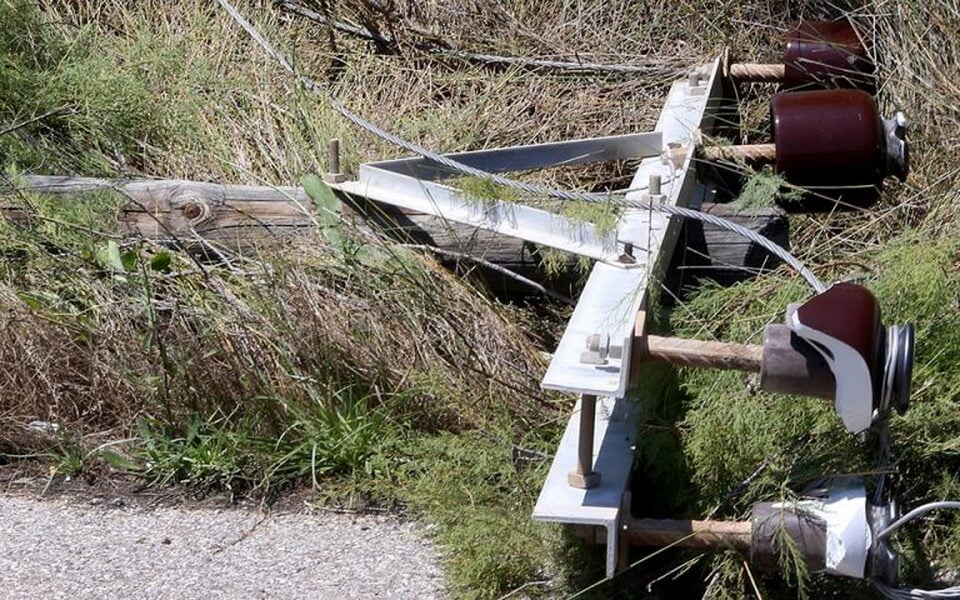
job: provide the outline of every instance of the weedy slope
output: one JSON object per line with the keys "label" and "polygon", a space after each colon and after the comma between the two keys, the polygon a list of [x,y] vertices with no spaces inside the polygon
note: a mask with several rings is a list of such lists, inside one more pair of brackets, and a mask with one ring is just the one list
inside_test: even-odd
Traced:
{"label": "weedy slope", "polygon": [[[117,236],[112,224],[125,198],[105,193],[71,201],[7,192],[0,229],[0,447],[7,462],[28,454],[52,466],[54,477],[120,469],[154,480],[270,497],[294,485],[310,485],[329,502],[395,504],[432,523],[449,556],[450,592],[461,597],[496,597],[520,587],[525,595],[564,596],[586,587],[599,573],[554,529],[527,520],[569,402],[537,390],[543,364],[543,312],[502,306],[428,260],[339,223],[240,257],[219,248],[193,254]],[[865,212],[793,219],[793,249],[826,280],[861,280],[876,291],[888,321],[911,321],[919,327],[914,407],[894,428],[904,505],[960,495],[957,470],[960,331],[956,151],[960,143],[960,50],[948,42],[960,25],[960,8],[953,3],[718,2],[480,2],[301,2],[299,6],[365,27],[381,38],[374,42],[328,28],[289,10],[290,2],[244,2],[243,10],[308,73],[354,110],[402,137],[443,152],[649,129],[670,82],[729,43],[740,58],[776,62],[785,26],[793,19],[851,17],[872,40],[882,73],[881,104],[908,111],[914,170],[907,185],[892,185],[880,206]],[[240,183],[290,184],[324,169],[322,151],[329,137],[341,138],[346,172],[364,161],[398,155],[395,149],[352,128],[319,99],[304,94],[212,1],[0,2],[0,160],[10,189],[20,173],[180,178]],[[637,464],[645,515],[739,517],[753,500],[788,497],[812,477],[871,468],[872,458],[862,442],[848,438],[822,402],[752,395],[741,375],[652,372]],[[708,597],[850,595],[862,587],[803,574],[787,556],[781,576],[756,579],[730,555],[662,554],[582,596],[704,594]],[[756,340],[763,326],[807,293],[794,274],[780,271],[730,289],[703,288],[662,326],[703,339]],[[960,524],[945,514],[920,525],[903,541],[912,582],[947,580],[960,560]],[[630,164],[584,170],[558,169],[528,177],[556,186],[601,189],[629,181]],[[462,52],[641,66],[634,74],[576,72],[465,58]],[[744,87],[740,141],[762,141],[768,133],[764,86]],[[756,204],[777,187],[757,179],[744,203]]]}

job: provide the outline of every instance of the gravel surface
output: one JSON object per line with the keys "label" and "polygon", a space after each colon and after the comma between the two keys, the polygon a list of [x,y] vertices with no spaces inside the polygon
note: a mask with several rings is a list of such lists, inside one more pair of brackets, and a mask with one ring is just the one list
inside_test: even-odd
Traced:
{"label": "gravel surface", "polygon": [[121,500],[94,505],[63,501],[0,496],[0,599],[71,598],[162,598],[166,599],[187,598],[439,598],[444,596],[437,552],[411,525],[392,517],[345,515],[329,513],[272,514],[233,509],[127,508]]}

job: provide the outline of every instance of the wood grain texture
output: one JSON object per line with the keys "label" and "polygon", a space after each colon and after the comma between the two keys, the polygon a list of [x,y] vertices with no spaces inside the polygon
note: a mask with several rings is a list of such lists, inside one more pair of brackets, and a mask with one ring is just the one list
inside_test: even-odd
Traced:
{"label": "wood grain texture", "polygon": [[749,345],[648,335],[638,340],[644,344],[641,352],[642,360],[685,366],[754,372],[760,372],[763,355],[763,347],[758,345]]}
{"label": "wood grain texture", "polygon": [[[119,215],[121,231],[155,240],[189,243],[199,237],[242,251],[310,230],[313,226],[313,203],[302,188],[234,185],[178,180],[123,181],[65,176],[25,176],[22,188],[72,198],[97,190],[113,190],[128,197]],[[543,270],[541,249],[530,243],[428,215],[412,213],[361,198],[343,196],[346,217],[370,225],[399,241],[432,246],[448,251],[473,255],[532,279],[545,282],[547,287],[568,295],[576,295],[579,278],[576,255],[564,255],[557,273],[549,276]],[[726,282],[747,277],[757,270],[774,265],[768,253],[728,231],[694,222],[685,223],[684,243],[679,246],[667,281],[706,277]],[[725,204],[704,204],[701,210],[725,217],[786,244],[787,224],[783,212],[775,208],[742,213]],[[450,258],[439,258],[444,263],[477,272],[492,291],[509,295],[529,293],[524,287],[499,274]],[[0,208],[8,217],[17,218],[18,209],[0,197]]]}
{"label": "wood grain texture", "polygon": [[730,548],[742,551],[750,550],[753,524],[749,521],[698,521],[655,519],[632,519],[626,529],[631,545],[646,546],[664,546],[675,544],[680,546],[705,549],[715,549]]}

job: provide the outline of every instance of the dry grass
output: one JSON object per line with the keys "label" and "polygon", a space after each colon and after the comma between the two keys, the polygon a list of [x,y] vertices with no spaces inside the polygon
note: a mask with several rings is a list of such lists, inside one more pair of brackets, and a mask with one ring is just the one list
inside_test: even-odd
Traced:
{"label": "dry grass", "polygon": [[[520,583],[556,573],[526,530],[509,541],[526,549],[522,566],[505,571],[507,519],[528,514],[533,470],[516,460],[515,444],[549,448],[559,407],[536,388],[543,366],[527,313],[493,304],[429,262],[378,244],[373,263],[323,250],[319,234],[273,252],[268,260],[235,258],[218,264],[198,264],[186,255],[171,254],[171,267],[151,271],[150,262],[167,251],[137,240],[122,245],[131,266],[118,273],[99,257],[108,239],[51,222],[67,220],[95,230],[108,221],[117,199],[100,199],[102,212],[81,215],[39,198],[28,199],[40,217],[27,229],[0,224],[0,362],[14,367],[0,370],[0,440],[17,451],[40,449],[52,440],[25,427],[30,420],[57,421],[66,430],[124,436],[141,432],[151,458],[170,460],[156,476],[238,487],[318,476],[317,448],[334,457],[318,470],[351,471],[403,485],[367,448],[410,431],[494,429],[503,443],[438,436],[410,457],[392,446],[411,473],[442,457],[446,468],[442,484],[420,475],[415,486],[425,490],[413,504],[445,525],[450,542],[479,556],[456,567],[463,595],[495,596]],[[647,130],[653,123],[668,85],[690,65],[710,60],[728,43],[741,58],[776,62],[785,25],[792,19],[849,17],[872,39],[883,76],[880,100],[886,111],[903,107],[912,121],[913,174],[906,185],[891,184],[881,204],[870,211],[793,218],[793,248],[827,280],[868,277],[896,313],[929,322],[949,317],[888,283],[913,257],[882,258],[880,249],[925,247],[927,239],[957,237],[955,216],[960,120],[959,54],[952,41],[960,21],[960,9],[953,2],[633,2],[356,2],[331,3],[332,16],[377,30],[399,42],[387,49],[319,26],[267,2],[245,2],[242,9],[310,75],[325,82],[348,107],[391,131],[435,150],[450,151]],[[1,162],[37,172],[156,176],[243,183],[296,183],[304,173],[323,170],[325,140],[340,136],[349,173],[361,162],[397,155],[396,149],[350,128],[320,100],[304,95],[214,3],[199,0],[126,2],[45,2],[43,18],[77,64],[74,72],[57,71],[60,60],[41,65],[42,82],[14,100],[0,91],[0,115],[14,123],[63,105],[73,110],[0,138]],[[801,473],[841,467],[826,451],[857,452],[813,403],[782,407],[741,397],[738,421],[716,406],[738,381],[687,378],[691,397],[661,417],[684,423],[674,438],[648,437],[686,450],[693,487],[664,500],[699,515],[781,443],[774,433],[799,437],[817,460],[794,466],[787,455],[740,502],[776,496]],[[752,340],[764,321],[780,317],[780,294],[801,293],[787,274],[690,307],[687,331]],[[954,451],[956,436],[946,410],[956,403],[956,389],[923,384],[944,398],[919,410],[944,426],[908,421],[916,473],[923,460],[937,461],[942,493],[959,488],[943,455]],[[645,66],[645,75],[581,74],[516,66],[492,66],[436,54],[435,49]],[[738,141],[762,141],[767,134],[766,85],[743,87]],[[551,185],[592,189],[621,185],[630,166],[529,175]],[[748,584],[739,563],[718,562],[712,566],[712,596],[742,597]],[[479,488],[455,488],[461,477],[520,488],[479,498]],[[940,548],[960,548],[949,524],[928,530]],[[921,372],[936,382],[945,369],[928,347]],[[464,522],[427,497],[477,512]],[[661,469],[675,472],[665,453],[649,449]],[[359,440],[347,453],[336,439]],[[186,469],[187,458],[208,471]],[[732,322],[733,311],[752,320]]]}
{"label": "dry grass", "polygon": [[[484,424],[492,412],[507,410],[529,425],[555,409],[536,385],[535,375],[544,367],[529,332],[515,323],[508,310],[495,305],[473,289],[459,284],[434,262],[404,250],[358,241],[365,254],[336,255],[316,234],[274,250],[269,263],[235,258],[232,264],[204,265],[146,242],[128,241],[122,247],[125,269],[119,273],[97,256],[109,243],[54,224],[68,220],[81,228],[76,214],[66,216],[56,202],[27,199],[34,213],[33,226],[1,225],[6,254],[0,326],[8,341],[0,347],[0,359],[11,366],[0,377],[7,433],[21,431],[30,419],[54,420],[66,427],[105,428],[127,426],[135,415],[146,412],[176,423],[185,412],[203,410],[244,420],[247,404],[269,399],[295,407],[325,402],[347,387],[371,399],[371,407],[387,407],[398,418],[413,419],[426,429],[459,429]],[[173,265],[156,272],[150,265],[159,256],[172,257]],[[285,423],[282,405],[272,419]]]}

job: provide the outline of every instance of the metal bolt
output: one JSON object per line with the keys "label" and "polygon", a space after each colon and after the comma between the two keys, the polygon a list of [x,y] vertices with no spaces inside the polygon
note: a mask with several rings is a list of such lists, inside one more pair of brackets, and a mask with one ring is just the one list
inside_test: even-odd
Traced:
{"label": "metal bolt", "polygon": [[644,197],[647,202],[651,204],[654,203],[661,203],[665,200],[665,196],[662,193],[662,185],[661,176],[658,174],[651,174],[648,180],[647,193]]}
{"label": "metal bolt", "polygon": [[649,194],[652,195],[661,195],[661,184],[662,186],[661,177],[659,174],[652,174],[649,178],[648,186]]}
{"label": "metal bolt", "polygon": [[335,138],[330,138],[328,145],[328,171],[324,178],[329,183],[340,183],[346,180],[346,176],[340,173],[340,146],[339,139]]}
{"label": "metal bolt", "polygon": [[335,138],[329,139],[328,155],[329,167],[328,169],[331,174],[336,174],[340,173],[340,154],[339,139]]}
{"label": "metal bolt", "polygon": [[590,335],[586,339],[586,350],[581,353],[580,362],[584,364],[590,364],[603,365],[607,363],[607,358],[609,354],[609,336],[602,335],[598,333]]}
{"label": "metal bolt", "polygon": [[593,456],[593,451],[595,432],[596,410],[597,397],[593,395],[581,395],[581,405],[578,444],[577,462],[574,470],[568,473],[568,484],[573,487],[584,489],[590,489],[598,486],[602,480],[600,474],[594,471]]}
{"label": "metal bolt", "polygon": [[586,348],[590,351],[596,352],[599,351],[600,341],[600,334],[593,334],[588,336],[586,342]]}

